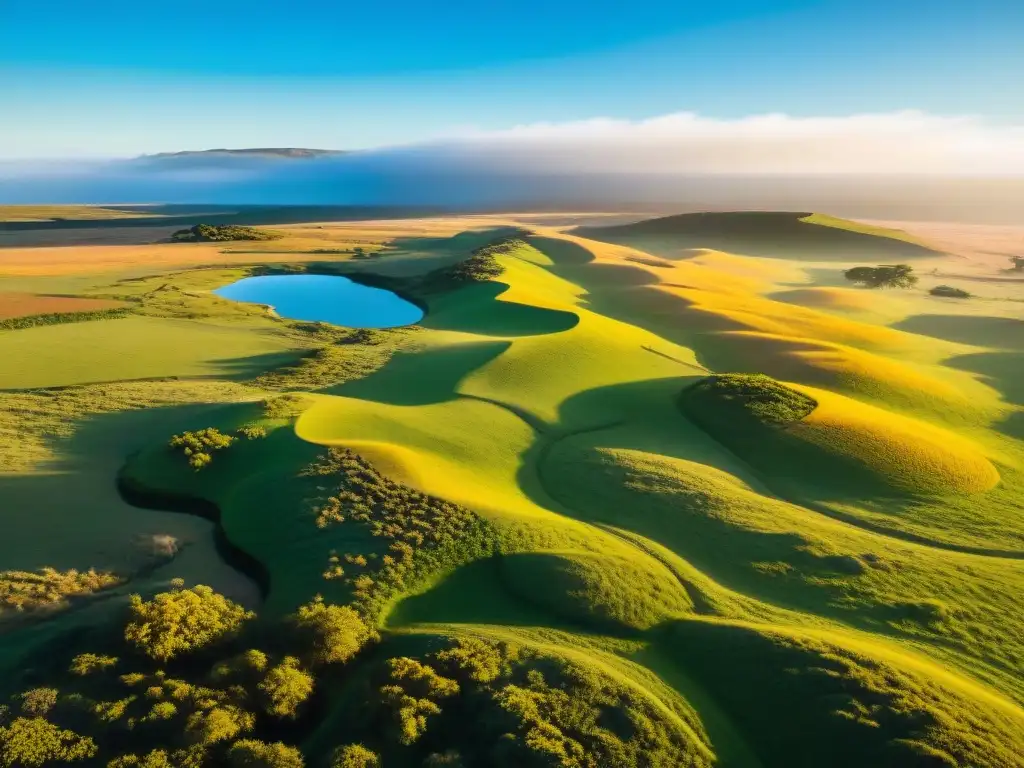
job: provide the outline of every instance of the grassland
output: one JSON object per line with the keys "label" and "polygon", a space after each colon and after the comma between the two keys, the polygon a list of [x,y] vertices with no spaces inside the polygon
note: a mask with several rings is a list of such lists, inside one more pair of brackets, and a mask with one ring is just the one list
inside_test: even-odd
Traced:
{"label": "grassland", "polygon": [[[18,291],[54,290],[133,305],[132,317],[0,332],[0,354],[20,362],[0,382],[0,500],[13,503],[0,568],[15,570],[90,568],[130,575],[141,537],[168,534],[191,544],[133,587],[150,592],[179,574],[258,605],[261,639],[320,593],[328,605],[352,607],[379,637],[342,670],[315,671],[319,699],[291,727],[267,726],[266,735],[300,746],[310,766],[326,764],[335,748],[360,744],[392,765],[479,765],[1012,766],[1024,749],[1024,453],[1012,304],[1024,296],[967,301],[952,314],[922,287],[883,294],[843,287],[842,272],[852,264],[899,252],[929,266],[947,258],[903,232],[808,214],[723,215],[636,225],[614,235],[549,227],[530,219],[463,221],[372,222],[323,231],[309,225],[252,251],[223,253],[206,244],[175,245],[191,255],[117,259],[63,256],[56,262],[0,257]],[[418,299],[428,310],[420,328],[367,334],[291,322],[214,298],[208,291],[255,268],[362,272]],[[113,599],[0,638],[0,653],[10,671],[61,630],[115,614]],[[260,438],[236,440],[198,472],[166,445],[171,435],[207,427]],[[203,530],[217,529],[220,554],[260,582],[263,601],[232,583]],[[483,246],[495,263],[479,280],[440,280]],[[109,487],[115,475],[136,505],[193,512],[208,519],[132,508]]]}

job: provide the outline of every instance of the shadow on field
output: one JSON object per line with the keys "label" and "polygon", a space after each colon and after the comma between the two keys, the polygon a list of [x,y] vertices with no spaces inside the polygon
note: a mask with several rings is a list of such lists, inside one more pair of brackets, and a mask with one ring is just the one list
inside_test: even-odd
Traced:
{"label": "shadow on field", "polygon": [[679,254],[694,249],[712,249],[760,257],[822,261],[870,261],[917,258],[935,256],[936,252],[924,246],[884,236],[802,221],[811,214],[804,212],[769,212],[741,211],[683,214],[612,227],[582,227],[574,230],[574,234],[600,241],[628,245],[669,258],[690,257],[689,253]]}
{"label": "shadow on field", "polygon": [[302,359],[309,354],[308,350],[267,353],[238,358],[229,358],[210,360],[210,364],[217,367],[217,371],[206,376],[189,378],[203,378],[226,379],[237,381],[248,381],[262,374],[276,369],[294,366]]}
{"label": "shadow on field", "polygon": [[[983,377],[984,382],[998,391],[1007,403],[1024,406],[1024,353],[1014,352],[985,352],[954,357],[946,361],[944,365],[957,369],[979,374]],[[1018,412],[1011,415],[1003,421],[993,425],[994,428],[1010,437],[1024,440],[1024,412]]]}
{"label": "shadow on field", "polygon": [[900,330],[954,342],[983,347],[1024,351],[1024,320],[1004,317],[987,317],[955,315],[914,315],[891,326]]}
{"label": "shadow on field", "polygon": [[188,405],[151,408],[92,416],[78,422],[71,438],[53,438],[49,444],[55,458],[31,472],[0,474],[0,496],[4,501],[4,535],[0,539],[0,569],[35,569],[45,566],[85,569],[93,567],[130,575],[151,563],[158,536],[170,536],[180,548],[172,561],[147,576],[136,588],[144,592],[147,584],[161,584],[178,575],[193,583],[204,583],[250,605],[258,599],[254,584],[221,561],[215,550],[212,524],[195,516],[138,509],[125,503],[116,489],[116,477],[127,456],[144,447],[165,442],[171,434],[206,424],[219,405]]}
{"label": "shadow on field", "polygon": [[471,333],[487,336],[531,336],[557,333],[571,329],[578,324],[579,318],[575,313],[561,310],[551,309],[499,299],[510,287],[498,281],[489,281],[464,287],[428,302],[428,313],[420,325],[430,329]]}
{"label": "shadow on field", "polygon": [[425,405],[445,402],[457,396],[456,391],[462,380],[497,357],[512,345],[508,340],[459,344],[417,351],[401,351],[396,353],[385,366],[364,378],[321,390],[325,393],[396,405]]}

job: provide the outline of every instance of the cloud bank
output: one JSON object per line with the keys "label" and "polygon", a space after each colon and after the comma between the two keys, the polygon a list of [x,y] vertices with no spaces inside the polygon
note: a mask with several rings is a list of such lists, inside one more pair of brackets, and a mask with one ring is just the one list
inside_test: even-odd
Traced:
{"label": "cloud bank", "polygon": [[[657,202],[712,206],[821,208],[821,190],[845,188],[850,200],[897,200],[914,194],[926,205],[939,188],[956,188],[966,204],[1018,207],[1024,176],[1024,126],[994,124],[974,117],[945,117],[910,111],[837,117],[792,117],[780,113],[722,120],[685,112],[636,121],[603,118],[565,123],[538,123],[494,131],[464,129],[438,141],[308,159],[212,155],[156,156],[95,162],[0,162],[0,203],[116,203],[133,202],[263,204],[401,204],[484,208],[504,205],[639,204]],[[999,180],[978,193],[954,181],[970,177]]]}

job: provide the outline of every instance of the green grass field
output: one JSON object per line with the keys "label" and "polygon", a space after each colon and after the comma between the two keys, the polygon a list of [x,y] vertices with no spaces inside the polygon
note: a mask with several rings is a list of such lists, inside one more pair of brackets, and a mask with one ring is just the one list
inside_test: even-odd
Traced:
{"label": "green grass field", "polygon": [[[398,237],[375,256],[307,268],[371,273],[428,307],[418,328],[366,334],[294,323],[212,297],[210,289],[247,273],[244,266],[89,280],[82,295],[132,302],[131,316],[1,332],[0,405],[0,508],[5,509],[0,570],[98,568],[124,573],[131,581],[108,601],[75,602],[49,619],[0,634],[0,663],[11,694],[29,684],[16,674],[66,629],[115,620],[127,590],[153,594],[175,577],[208,585],[257,609],[257,629],[177,667],[186,676],[265,638],[318,593],[329,606],[350,606],[378,635],[343,668],[321,669],[295,651],[316,676],[317,698],[293,724],[256,720],[255,737],[298,745],[310,766],[327,765],[336,746],[361,744],[389,765],[671,765],[782,768],[793,766],[1013,766],[1024,748],[1024,403],[1015,380],[1012,299],[965,303],[956,316],[939,313],[924,288],[880,294],[839,285],[849,264],[893,257],[943,259],[905,233],[813,214],[740,214],[677,217],[604,230],[494,227],[451,237]],[[516,244],[498,255],[500,276],[448,284],[437,273],[512,231]],[[211,427],[234,438],[199,471],[167,443],[171,435]],[[176,557],[147,572],[140,546],[160,534],[186,543]],[[289,648],[297,633],[290,630],[266,647]],[[97,730],[102,755],[114,741]]]}

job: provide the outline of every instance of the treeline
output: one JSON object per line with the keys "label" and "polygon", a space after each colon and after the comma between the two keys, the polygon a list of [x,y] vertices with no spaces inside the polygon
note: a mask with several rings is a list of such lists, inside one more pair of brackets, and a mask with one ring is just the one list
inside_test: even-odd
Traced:
{"label": "treeline", "polygon": [[77,312],[55,313],[47,313],[10,318],[0,319],[0,330],[15,330],[50,325],[108,319],[124,317],[132,313],[134,309],[130,307],[120,307],[111,309]]}

